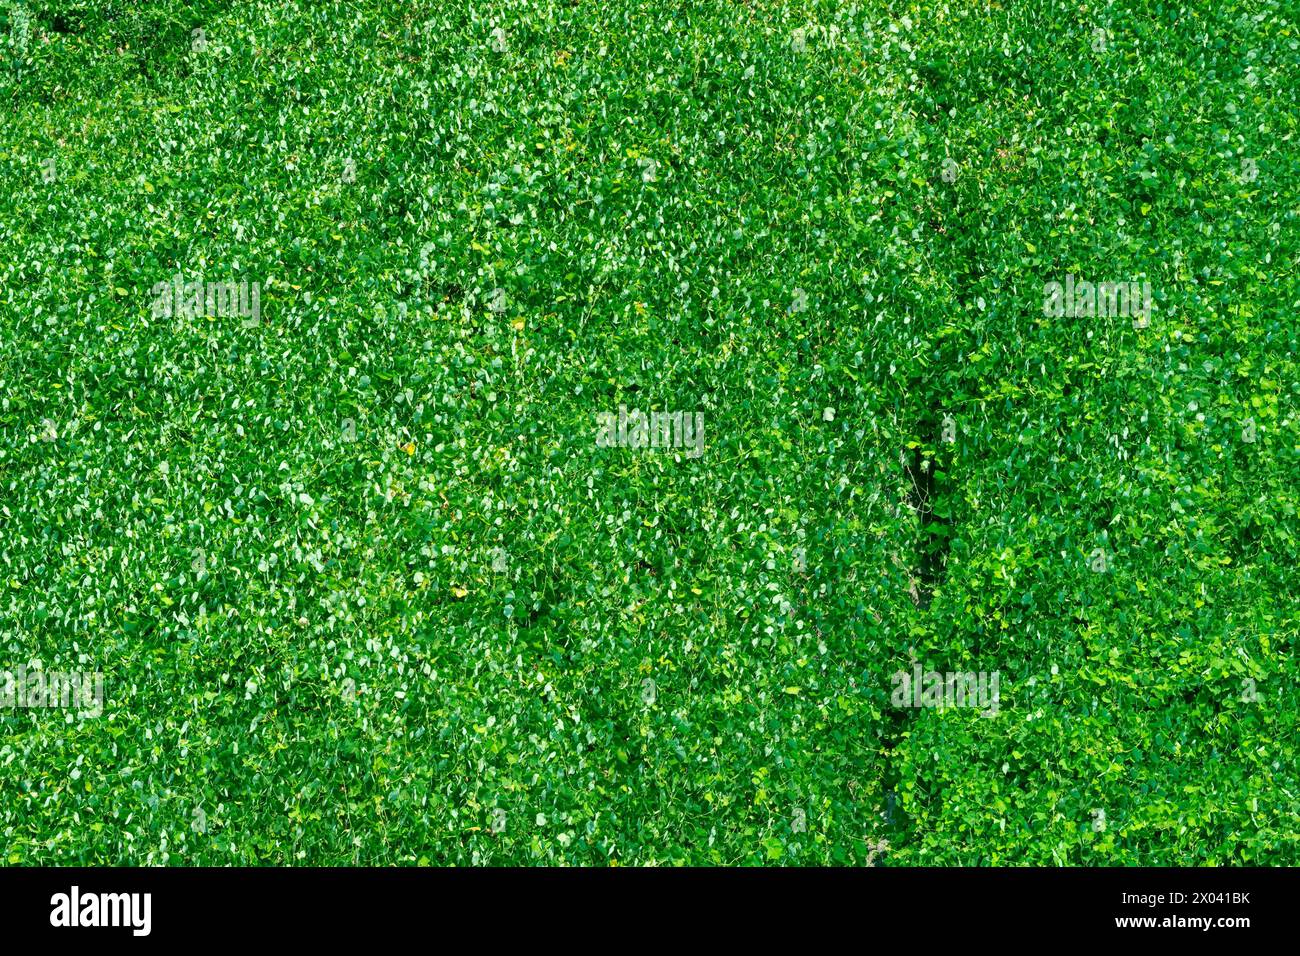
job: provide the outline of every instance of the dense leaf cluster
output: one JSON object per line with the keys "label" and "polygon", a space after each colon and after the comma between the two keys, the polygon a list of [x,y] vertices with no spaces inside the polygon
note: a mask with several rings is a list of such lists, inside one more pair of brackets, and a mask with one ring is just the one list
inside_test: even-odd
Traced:
{"label": "dense leaf cluster", "polygon": [[[1201,864],[1300,863],[1297,678],[1300,123],[1296,8],[1280,0],[652,4],[646,0],[9,2],[0,14],[0,666],[104,672],[104,714],[0,709],[0,861],[27,864]],[[596,447],[596,417],[622,407],[703,413],[705,453]],[[915,663],[935,672],[998,672],[1000,710],[894,707],[891,676]],[[1042,287],[1067,276],[1152,283],[1151,320],[1046,314]],[[260,282],[262,319],[158,316],[150,291],[179,273],[186,281]]]}

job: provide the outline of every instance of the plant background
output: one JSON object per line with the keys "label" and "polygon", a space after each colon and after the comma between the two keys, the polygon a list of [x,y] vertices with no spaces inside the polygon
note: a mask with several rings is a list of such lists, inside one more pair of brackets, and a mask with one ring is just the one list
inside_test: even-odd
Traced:
{"label": "plant background", "polygon": [[[0,710],[0,860],[12,864],[576,864],[1175,865],[1300,863],[1297,740],[1297,99],[1300,47],[1294,6],[1275,0],[965,3],[506,2],[27,2],[0,8],[0,666],[104,671],[108,700],[98,720],[52,711]],[[595,415],[619,406],[704,412],[707,450],[701,459],[593,447]],[[891,709],[891,675],[916,657],[927,669],[1000,672],[1002,711]],[[263,321],[155,319],[149,289],[177,272],[214,281],[261,281]],[[1065,276],[1152,281],[1153,322],[1043,317],[1042,283]]]}

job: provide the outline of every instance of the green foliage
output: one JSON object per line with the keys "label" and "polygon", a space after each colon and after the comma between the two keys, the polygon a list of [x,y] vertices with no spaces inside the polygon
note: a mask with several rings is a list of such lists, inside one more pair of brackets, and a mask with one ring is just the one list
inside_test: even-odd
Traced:
{"label": "green foliage", "polygon": [[[572,2],[28,2],[0,6],[0,343],[0,670],[39,661],[50,671],[103,671],[104,715],[0,708],[0,861],[17,864],[939,864],[1180,865],[1300,863],[1296,611],[1300,268],[1296,18],[1283,2],[914,4]],[[595,447],[595,416],[620,407],[703,412],[705,454]],[[1151,323],[1044,315],[1043,284],[1069,275],[1152,282]],[[891,706],[891,676],[917,659],[928,669],[1000,673],[1001,711]],[[261,324],[227,316],[159,317],[151,289],[176,275],[261,283]]]}

